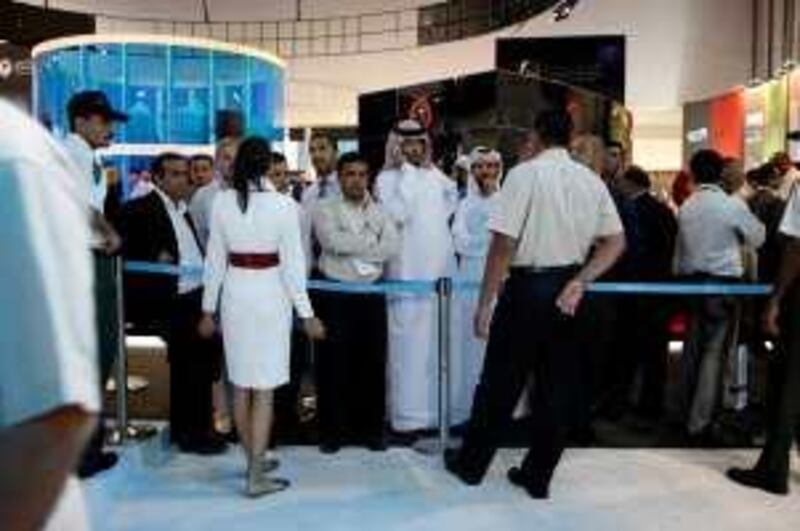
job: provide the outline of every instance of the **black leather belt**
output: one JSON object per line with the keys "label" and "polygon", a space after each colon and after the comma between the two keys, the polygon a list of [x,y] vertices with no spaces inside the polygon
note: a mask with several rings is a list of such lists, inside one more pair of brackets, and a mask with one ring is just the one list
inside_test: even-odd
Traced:
{"label": "black leather belt", "polygon": [[569,264],[571,265],[541,267],[537,266],[512,266],[510,270],[512,275],[541,275],[564,274],[580,271],[581,266],[578,264]]}

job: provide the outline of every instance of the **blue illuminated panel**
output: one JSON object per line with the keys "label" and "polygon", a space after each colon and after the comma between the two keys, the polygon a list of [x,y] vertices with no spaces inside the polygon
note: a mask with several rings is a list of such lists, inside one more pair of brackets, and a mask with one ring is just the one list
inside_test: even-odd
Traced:
{"label": "blue illuminated panel", "polygon": [[115,106],[130,114],[130,122],[118,130],[116,142],[134,146],[144,144],[175,144],[208,145],[215,141],[215,121],[222,111],[240,112],[246,134],[258,134],[275,141],[282,139],[284,123],[283,67],[256,55],[250,55],[199,45],[162,43],[154,35],[153,42],[110,42],[80,44],[51,49],[35,56],[35,65],[37,81],[36,114],[58,134],[67,133],[66,103],[74,92],[87,89],[103,90]]}

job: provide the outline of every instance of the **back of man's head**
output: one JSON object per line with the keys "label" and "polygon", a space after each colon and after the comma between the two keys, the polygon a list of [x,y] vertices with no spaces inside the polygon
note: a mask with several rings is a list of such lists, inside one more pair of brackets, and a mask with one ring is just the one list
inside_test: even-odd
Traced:
{"label": "back of man's head", "polygon": [[639,190],[649,190],[651,187],[651,179],[649,174],[645,170],[638,166],[631,166],[623,173],[623,179],[633,187]]}
{"label": "back of man's head", "polygon": [[704,149],[695,153],[690,162],[690,169],[696,183],[699,184],[719,184],[722,178],[722,174],[725,164],[723,157],[717,151],[709,149]]}
{"label": "back of man's head", "polygon": [[534,128],[542,144],[547,147],[568,147],[571,140],[573,129],[573,121],[569,113],[564,110],[547,110],[538,114],[534,124]]}

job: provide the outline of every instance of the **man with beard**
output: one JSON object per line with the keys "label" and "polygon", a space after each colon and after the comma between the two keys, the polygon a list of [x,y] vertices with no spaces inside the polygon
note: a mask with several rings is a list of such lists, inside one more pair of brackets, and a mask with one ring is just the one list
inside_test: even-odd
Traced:
{"label": "man with beard", "polygon": [[[456,259],[448,222],[456,209],[458,193],[456,183],[444,175],[431,161],[432,145],[427,131],[415,120],[403,120],[396,125],[388,137],[384,170],[377,177],[376,195],[400,232],[402,242],[400,253],[389,262],[387,276],[391,280],[434,280],[455,275]],[[389,325],[389,408],[391,424],[396,431],[407,432],[434,427],[437,421],[437,389],[436,364],[438,348],[437,301],[431,296],[399,294],[390,296],[388,305]]]}

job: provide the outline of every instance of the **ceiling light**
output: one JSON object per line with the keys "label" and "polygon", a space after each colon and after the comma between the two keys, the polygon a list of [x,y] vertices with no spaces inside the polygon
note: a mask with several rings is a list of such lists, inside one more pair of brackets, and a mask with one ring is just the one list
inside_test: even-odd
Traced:
{"label": "ceiling light", "polygon": [[568,19],[574,10],[579,0],[562,0],[555,8],[553,12],[554,21],[559,22]]}

